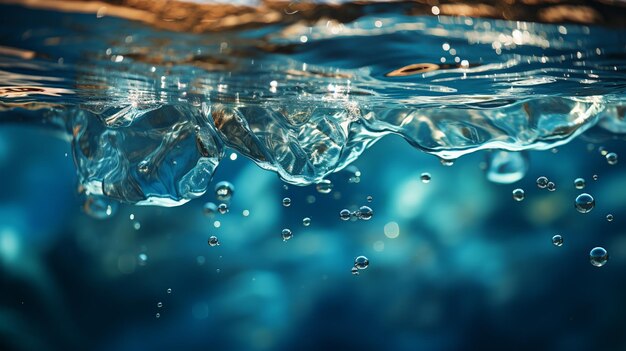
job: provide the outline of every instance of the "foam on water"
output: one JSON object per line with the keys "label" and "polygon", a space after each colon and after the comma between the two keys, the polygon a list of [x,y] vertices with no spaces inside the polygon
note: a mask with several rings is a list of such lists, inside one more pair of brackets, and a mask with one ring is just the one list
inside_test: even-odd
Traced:
{"label": "foam on water", "polygon": [[[624,100],[626,91],[626,39],[622,30],[577,25],[566,26],[469,18],[410,16],[392,10],[346,23],[329,21],[277,24],[257,29],[194,34],[156,30],[132,21],[3,6],[0,49],[0,121],[40,125],[66,134],[71,141],[81,184],[89,195],[104,195],[124,202],[175,206],[204,194],[227,145],[265,169],[274,171],[286,182],[302,185],[321,182],[328,174],[343,169],[380,138],[388,134],[400,135],[416,148],[448,160],[482,149],[498,149],[512,152],[549,149],[567,142],[595,125],[617,134],[626,132]],[[491,175],[496,182],[512,182],[523,176],[527,167],[524,155],[493,154]]]}

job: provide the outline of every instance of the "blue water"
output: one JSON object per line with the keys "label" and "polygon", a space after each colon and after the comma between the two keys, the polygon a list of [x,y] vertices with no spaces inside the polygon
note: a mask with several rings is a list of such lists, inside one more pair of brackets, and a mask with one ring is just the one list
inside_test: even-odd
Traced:
{"label": "blue water", "polygon": [[[405,16],[393,11],[342,24],[323,21],[311,26],[297,24],[205,34],[169,32],[131,21],[1,5],[0,14],[0,136],[0,350],[134,349],[249,350],[511,350],[550,349],[555,350],[626,349],[623,272],[626,267],[624,160],[610,166],[604,154],[612,151],[624,158],[625,38],[623,29],[574,25],[554,25],[469,18]],[[213,186],[225,179],[236,187],[227,213],[208,217],[202,212],[205,202],[217,202]],[[372,220],[341,221],[340,210],[355,211],[364,204],[374,209]],[[593,194],[597,206],[587,215],[575,211],[574,199],[582,192]],[[588,252],[597,245],[607,249],[610,259],[604,267],[591,266]],[[370,267],[353,276],[350,271],[358,255],[368,256]],[[538,188],[535,183],[540,175],[556,183],[556,192]],[[329,194],[319,193],[314,185],[324,179],[334,184]],[[512,190],[525,189],[524,201],[513,201]],[[575,177],[587,180],[584,190],[574,188]],[[282,241],[282,229],[290,228],[294,238]],[[551,244],[555,234],[563,235],[563,247]],[[219,247],[206,244],[210,235],[219,237]],[[424,171],[433,177],[427,185],[419,179]],[[289,208],[282,205],[284,196],[293,200]]]}

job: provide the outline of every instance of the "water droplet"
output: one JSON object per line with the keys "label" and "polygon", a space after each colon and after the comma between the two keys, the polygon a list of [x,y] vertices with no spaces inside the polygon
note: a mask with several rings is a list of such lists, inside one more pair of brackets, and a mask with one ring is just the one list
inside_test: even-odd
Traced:
{"label": "water droplet", "polygon": [[366,206],[361,206],[359,209],[357,216],[359,219],[364,220],[369,220],[371,219],[373,215],[373,211],[370,207]]}
{"label": "water droplet", "polygon": [[283,206],[285,207],[289,207],[291,204],[291,199],[289,197],[285,197],[282,201]]}
{"label": "water droplet", "polygon": [[583,189],[585,186],[585,180],[582,178],[578,178],[574,180],[574,184],[576,189]]}
{"label": "water droplet", "polygon": [[342,220],[346,221],[350,219],[351,215],[350,211],[346,209],[344,209],[340,211],[339,215],[341,220]]}
{"label": "water droplet", "polygon": [[331,192],[333,187],[333,185],[331,181],[329,180],[323,180],[316,184],[316,190],[320,193],[326,194]]}
{"label": "water droplet", "polygon": [[618,160],[618,156],[616,153],[612,152],[611,153],[607,153],[605,157],[609,165],[613,165],[617,164]]}
{"label": "water droplet", "polygon": [[544,176],[541,176],[537,178],[536,183],[539,188],[546,188],[549,182],[548,178]]}
{"label": "water droplet", "polygon": [[431,177],[430,173],[425,172],[421,174],[420,178],[423,183],[429,183],[431,179]]}
{"label": "water droplet", "polygon": [[158,308],[161,308],[163,306],[162,302],[158,302],[157,305]]}
{"label": "water droplet", "polygon": [[368,201],[366,202],[372,202],[373,201],[373,197],[370,195],[371,196],[367,196],[366,200]]}
{"label": "water droplet", "polygon": [[597,179],[599,178],[597,174],[594,174],[592,177],[593,180],[595,181],[599,180]]}
{"label": "water droplet", "polygon": [[614,216],[612,214],[608,214],[606,215],[606,219],[608,222],[612,222],[614,220]]}
{"label": "water droplet", "polygon": [[83,206],[83,210],[85,213],[93,218],[100,219],[105,219],[111,216],[116,213],[118,207],[118,203],[103,196],[99,196],[89,195],[85,199]]}
{"label": "water droplet", "polygon": [[575,200],[575,207],[578,212],[583,213],[587,213],[591,211],[595,206],[595,199],[590,195],[586,193],[581,193],[583,194],[578,195]]}
{"label": "water droplet", "polygon": [[590,252],[590,260],[591,264],[597,267],[601,267],[606,264],[609,258],[608,253],[604,248],[600,247],[594,247]]}
{"label": "water droplet", "polygon": [[221,181],[216,184],[215,189],[216,198],[220,201],[229,201],[233,195],[234,193],[234,186],[229,182],[225,181]]}
{"label": "water droplet", "polygon": [[217,205],[215,203],[211,202],[208,202],[204,204],[203,209],[203,214],[209,217],[214,217],[218,209]]}
{"label": "water droplet", "polygon": [[440,159],[441,164],[444,166],[450,167],[451,166],[454,164],[454,160],[446,159],[442,159],[444,158]]}
{"label": "water droplet", "polygon": [[304,226],[309,226],[311,223],[311,219],[309,217],[305,217],[302,222]]}
{"label": "water droplet", "polygon": [[563,238],[562,236],[557,234],[552,237],[552,242],[555,246],[559,247],[563,245]]}
{"label": "water droplet", "polygon": [[221,214],[225,214],[229,211],[228,206],[227,204],[223,203],[217,207],[219,213]]}
{"label": "water droplet", "polygon": [[546,187],[548,190],[552,192],[556,190],[556,186],[554,182],[548,182],[547,186]]}
{"label": "water droplet", "polygon": [[488,180],[495,183],[506,184],[510,184],[521,180],[525,175],[529,167],[529,158],[527,152],[511,152],[500,150],[487,153],[487,160],[488,168],[486,174]]}
{"label": "water droplet", "polygon": [[287,228],[283,229],[281,234],[284,242],[291,239],[293,235],[291,230]]}
{"label": "water droplet", "polygon": [[354,265],[351,269],[351,273],[354,275],[359,275],[359,272],[357,267],[355,266]]}
{"label": "water droplet", "polygon": [[356,256],[354,263],[354,267],[360,270],[362,270],[368,268],[369,264],[369,261],[367,257],[363,256],[358,256],[357,258]]}
{"label": "water droplet", "polygon": [[514,200],[519,201],[520,201],[524,200],[525,196],[524,190],[519,188],[513,190],[512,195]]}
{"label": "water droplet", "polygon": [[214,247],[220,245],[218,238],[215,236],[210,236],[208,240],[208,244],[212,247]]}
{"label": "water droplet", "polygon": [[171,294],[172,290],[173,289],[169,288],[167,290],[167,294]]}
{"label": "water droplet", "polygon": [[159,317],[160,319],[160,313],[156,313],[155,317],[158,319]]}

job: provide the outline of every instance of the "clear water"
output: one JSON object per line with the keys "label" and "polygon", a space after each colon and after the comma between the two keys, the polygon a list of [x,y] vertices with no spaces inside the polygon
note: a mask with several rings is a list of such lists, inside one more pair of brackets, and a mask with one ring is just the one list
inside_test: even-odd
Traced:
{"label": "clear water", "polygon": [[[246,156],[265,169],[275,171],[285,182],[301,185],[321,182],[326,176],[349,165],[378,140],[389,133],[399,135],[416,148],[449,161],[477,150],[496,148],[511,151],[552,148],[566,143],[597,124],[609,134],[625,133],[624,104],[626,93],[626,38],[623,31],[599,27],[542,24],[469,18],[407,16],[390,11],[343,24],[326,20],[310,26],[300,24],[274,25],[259,29],[200,34],[168,32],[131,21],[3,6],[0,50],[0,121],[36,125],[59,132],[71,141],[82,191],[93,196],[105,195],[122,202],[176,206],[203,194],[228,147]],[[520,180],[528,166],[523,156],[504,152],[492,160],[491,178],[504,183]]]}

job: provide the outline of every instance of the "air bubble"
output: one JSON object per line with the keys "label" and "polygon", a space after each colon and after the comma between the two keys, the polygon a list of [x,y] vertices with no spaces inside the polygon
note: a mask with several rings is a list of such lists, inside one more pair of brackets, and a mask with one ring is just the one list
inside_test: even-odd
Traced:
{"label": "air bubble", "polygon": [[155,317],[158,319],[159,317],[160,319],[160,313],[156,313]]}
{"label": "air bubble", "polygon": [[617,164],[618,160],[618,156],[616,153],[612,152],[611,153],[607,153],[605,157],[609,165],[613,165]]}
{"label": "air bubble", "polygon": [[546,188],[549,182],[548,178],[544,176],[541,176],[537,178],[536,183],[539,188]]}
{"label": "air bubble", "polygon": [[218,208],[216,204],[212,202],[208,202],[203,205],[203,214],[209,217],[214,217],[216,213],[218,210]]}
{"label": "air bubble", "polygon": [[597,179],[599,178],[597,174],[594,174],[592,177],[593,180],[595,181],[599,180]]}
{"label": "air bubble", "polygon": [[512,195],[514,200],[519,201],[520,201],[524,200],[525,196],[525,193],[523,189],[518,188],[518,189],[513,190]]}
{"label": "air bubble", "polygon": [[449,167],[454,165],[454,160],[446,159],[441,158],[440,161],[443,166],[445,166]]}
{"label": "air bubble", "polygon": [[608,214],[606,215],[606,219],[608,222],[612,222],[614,220],[614,216],[612,214]]}
{"label": "air bubble", "polygon": [[559,247],[563,245],[563,238],[562,236],[557,234],[552,237],[552,242],[555,246]]}
{"label": "air bubble", "polygon": [[224,203],[221,203],[217,208],[219,213],[222,214],[226,214],[229,210],[228,205]]}
{"label": "air bubble", "polygon": [[220,245],[218,238],[215,236],[210,236],[208,240],[208,242],[209,246],[214,247]]}
{"label": "air bubble", "polygon": [[353,266],[351,269],[351,273],[354,275],[359,275],[359,271],[357,267]]}
{"label": "air bubble", "polygon": [[554,182],[548,182],[547,186],[546,187],[548,190],[552,192],[556,190],[556,186]]}
{"label": "air bubble", "polygon": [[373,211],[370,207],[366,206],[361,206],[359,209],[357,217],[362,220],[370,220],[373,216]]}
{"label": "air bubble", "polygon": [[590,195],[586,193],[581,193],[583,194],[578,195],[575,200],[575,207],[578,212],[583,213],[587,213],[591,211],[595,206],[595,199]]}
{"label": "air bubble", "polygon": [[229,201],[233,195],[234,193],[234,185],[229,182],[225,181],[221,181],[216,184],[215,189],[216,198],[220,201]]}
{"label": "air bubble", "polygon": [[327,194],[331,192],[333,188],[333,185],[331,181],[329,180],[323,180],[316,184],[316,190],[320,193]]}
{"label": "air bubble", "polygon": [[340,219],[345,221],[349,220],[351,216],[351,212],[349,210],[345,209],[344,209],[339,212]]}
{"label": "air bubble", "polygon": [[370,203],[373,201],[373,197],[371,195],[366,197],[367,202],[371,202]]}
{"label": "air bubble", "polygon": [[362,270],[368,268],[369,264],[369,261],[367,257],[363,256],[358,256],[357,258],[356,256],[354,263],[354,267],[360,270]]}
{"label": "air bubble", "polygon": [[118,207],[118,203],[107,198],[103,196],[96,196],[91,195],[87,196],[83,205],[83,210],[85,213],[93,218],[100,219],[105,219],[112,216],[116,212]]}
{"label": "air bubble", "polygon": [[304,226],[309,226],[311,223],[311,219],[309,217],[305,217],[302,222]]}
{"label": "air bubble", "polygon": [[291,230],[287,228],[283,229],[281,234],[284,242],[291,239],[293,235]]}
{"label": "air bubble", "polygon": [[578,178],[574,180],[574,185],[576,189],[583,189],[585,186],[585,180],[582,178]]}
{"label": "air bubble", "polygon": [[161,308],[163,306],[162,302],[158,302],[157,305],[158,308]]}
{"label": "air bubble", "polygon": [[167,290],[167,294],[171,294],[172,290],[173,289],[169,288]]}
{"label": "air bubble", "polygon": [[289,207],[291,204],[291,199],[289,197],[285,197],[282,201],[283,206],[285,207]]}
{"label": "air bubble", "polygon": [[604,248],[600,247],[594,247],[590,252],[590,262],[593,266],[600,267],[604,266],[607,262],[609,258],[608,253]]}
{"label": "air bubble", "polygon": [[431,177],[430,173],[425,172],[421,174],[420,178],[423,183],[429,183],[431,181]]}

